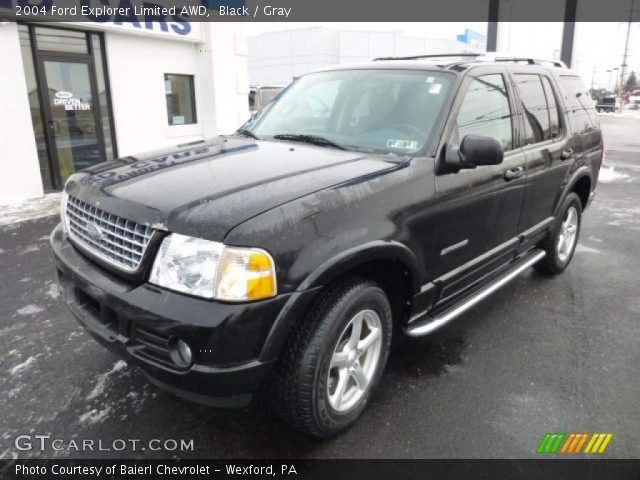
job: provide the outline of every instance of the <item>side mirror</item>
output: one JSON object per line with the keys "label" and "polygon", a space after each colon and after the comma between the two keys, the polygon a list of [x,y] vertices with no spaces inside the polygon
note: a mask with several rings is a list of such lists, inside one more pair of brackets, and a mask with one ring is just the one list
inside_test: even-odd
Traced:
{"label": "side mirror", "polygon": [[446,165],[448,171],[456,172],[462,169],[472,169],[484,165],[496,165],[502,163],[504,154],[504,149],[502,143],[494,137],[481,136],[469,134],[464,137],[458,149],[448,149],[446,156]]}

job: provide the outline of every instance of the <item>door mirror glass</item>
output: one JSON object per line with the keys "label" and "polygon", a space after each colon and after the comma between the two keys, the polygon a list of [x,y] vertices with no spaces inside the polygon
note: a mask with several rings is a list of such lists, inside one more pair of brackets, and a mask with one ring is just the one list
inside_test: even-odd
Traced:
{"label": "door mirror glass", "polygon": [[502,163],[504,154],[504,148],[502,142],[493,137],[469,134],[464,137],[458,149],[452,148],[447,151],[446,160],[447,171],[456,172],[464,168],[474,168],[485,165],[496,165]]}

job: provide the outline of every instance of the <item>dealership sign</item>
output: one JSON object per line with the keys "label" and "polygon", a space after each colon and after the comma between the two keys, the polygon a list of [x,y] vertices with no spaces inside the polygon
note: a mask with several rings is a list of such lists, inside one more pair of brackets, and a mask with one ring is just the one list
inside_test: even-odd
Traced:
{"label": "dealership sign", "polygon": [[77,110],[91,110],[91,104],[80,99],[74,97],[73,93],[66,91],[57,91],[54,96],[53,103],[54,106],[62,106],[66,110],[70,111]]}

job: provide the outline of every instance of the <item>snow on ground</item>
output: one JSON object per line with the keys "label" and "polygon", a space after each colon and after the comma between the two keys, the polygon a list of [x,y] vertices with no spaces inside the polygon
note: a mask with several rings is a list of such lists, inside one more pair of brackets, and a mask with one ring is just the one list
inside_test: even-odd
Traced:
{"label": "snow on ground", "polygon": [[55,300],[60,296],[60,290],[57,284],[56,284],[52,282],[48,284],[48,288],[45,294],[51,298]]}
{"label": "snow on ground", "polygon": [[40,307],[36,305],[31,304],[17,310],[17,314],[20,315],[24,316],[29,315],[34,315],[39,313],[43,311],[43,308]]}
{"label": "snow on ground", "polygon": [[98,375],[96,384],[93,389],[86,398],[86,400],[91,400],[96,398],[101,395],[104,391],[108,378],[114,373],[126,367],[127,363],[122,360],[118,360],[113,366],[110,370],[105,373]]}
{"label": "snow on ground", "polygon": [[84,424],[88,424],[90,425],[102,422],[108,418],[112,408],[108,407],[102,410],[93,409],[82,414],[79,419],[79,423]]}
{"label": "snow on ground", "polygon": [[608,116],[622,118],[640,118],[640,109],[632,110],[627,107],[624,110],[616,112],[599,112],[598,115],[601,116]]}
{"label": "snow on ground", "polygon": [[55,215],[59,213],[59,209],[62,193],[52,193],[39,198],[18,202],[0,205],[0,225],[5,225]]}
{"label": "snow on ground", "polygon": [[15,376],[28,369],[29,369],[32,364],[36,361],[36,356],[30,356],[27,360],[13,367],[9,372],[11,376]]}
{"label": "snow on ground", "polygon": [[618,172],[617,172],[613,166],[607,167],[603,165],[600,170],[598,178],[598,182],[607,183],[611,183],[613,182],[630,178],[630,175]]}

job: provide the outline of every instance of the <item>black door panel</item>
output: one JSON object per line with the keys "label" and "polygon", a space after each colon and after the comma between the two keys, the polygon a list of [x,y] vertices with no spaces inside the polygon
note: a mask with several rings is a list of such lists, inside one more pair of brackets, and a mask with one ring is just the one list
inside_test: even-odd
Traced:
{"label": "black door panel", "polygon": [[528,171],[528,180],[525,199],[524,214],[522,220],[522,229],[530,228],[554,214],[555,207],[561,196],[563,183],[571,163],[571,159],[562,159],[562,153],[566,148],[566,140],[549,145],[527,149],[525,153]]}
{"label": "black door panel", "polygon": [[447,172],[444,165],[436,179],[436,192],[438,204],[436,254],[440,256],[430,268],[441,285],[441,296],[452,296],[465,289],[480,278],[488,271],[513,258],[517,247],[518,228],[523,207],[526,182],[526,165],[524,153],[514,145],[514,108],[510,86],[504,69],[499,67],[474,70],[463,85],[460,98],[454,108],[449,131],[445,135],[447,143],[442,151],[456,147],[467,134],[490,136],[499,139],[506,150],[501,164],[460,170],[456,173]]}
{"label": "black door panel", "polygon": [[517,68],[512,72],[520,107],[523,113],[522,141],[527,165],[527,183],[524,207],[520,225],[520,231],[529,229],[552,216],[562,193],[562,187],[574,157],[575,144],[571,138],[570,129],[562,114],[563,109],[557,89],[546,71],[533,69],[522,70]]}

